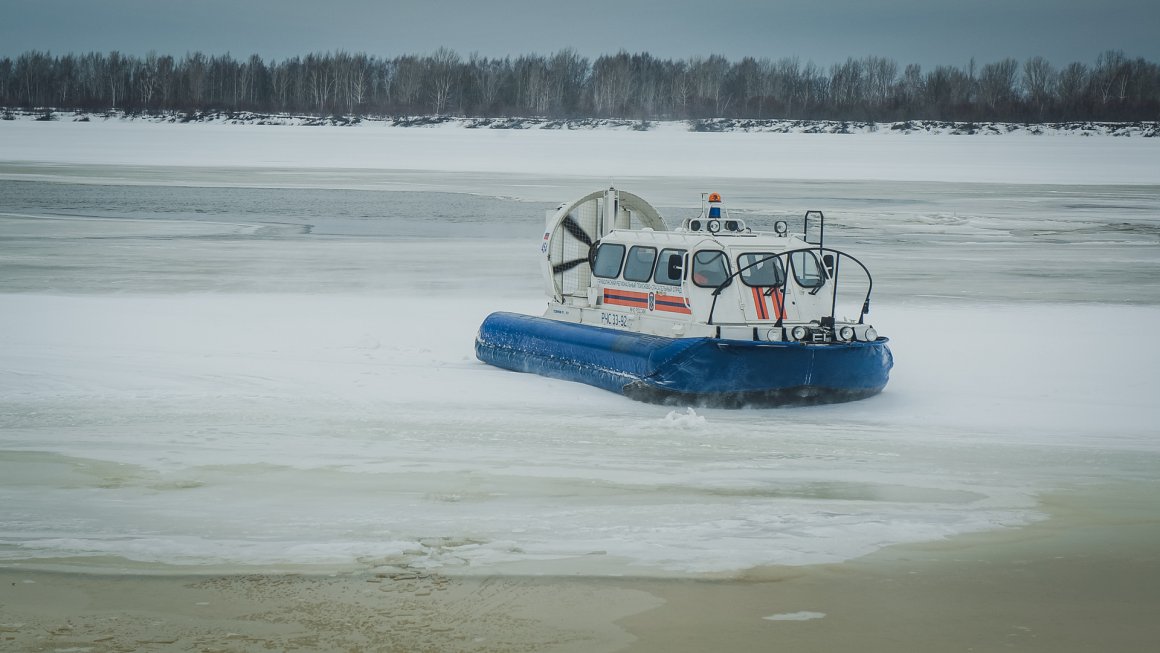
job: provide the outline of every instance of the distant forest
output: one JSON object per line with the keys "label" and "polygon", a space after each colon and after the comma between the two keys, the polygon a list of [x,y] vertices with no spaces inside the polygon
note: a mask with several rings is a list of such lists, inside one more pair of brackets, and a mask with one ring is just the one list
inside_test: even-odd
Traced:
{"label": "distant forest", "polygon": [[1077,62],[1058,68],[1040,56],[1021,62],[1010,58],[978,65],[973,60],[962,67],[942,65],[929,69],[880,57],[851,58],[826,68],[794,58],[729,60],[717,55],[676,60],[656,58],[646,53],[601,56],[591,61],[568,48],[547,56],[529,55],[512,58],[464,57],[443,47],[430,55],[387,58],[342,52],[313,54],[270,62],[256,54],[242,60],[193,52],[179,58],[151,53],[142,58],[113,52],[61,55],[35,51],[0,60],[0,105],[13,108],[102,111],[113,109],[130,113],[223,111],[358,116],[452,115],[470,117],[617,118],[639,120],[727,118],[887,121],[916,120],[1036,122],[1082,120],[1115,121],[1151,121],[1160,119],[1160,65],[1110,49],[1090,64]]}

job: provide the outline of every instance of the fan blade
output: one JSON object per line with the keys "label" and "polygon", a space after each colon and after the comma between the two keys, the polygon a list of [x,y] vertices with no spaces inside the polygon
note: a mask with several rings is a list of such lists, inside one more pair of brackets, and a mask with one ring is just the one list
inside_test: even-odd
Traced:
{"label": "fan blade", "polygon": [[593,246],[593,241],[578,223],[573,219],[571,215],[568,215],[561,221],[561,225],[575,238],[589,247]]}
{"label": "fan blade", "polygon": [[588,263],[588,258],[578,258],[556,264],[552,267],[553,273],[562,273],[572,269],[580,265],[581,264]]}

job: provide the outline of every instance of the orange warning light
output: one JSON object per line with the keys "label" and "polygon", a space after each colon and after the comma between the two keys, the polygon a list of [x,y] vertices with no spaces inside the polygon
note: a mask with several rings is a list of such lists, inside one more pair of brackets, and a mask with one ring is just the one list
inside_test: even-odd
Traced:
{"label": "orange warning light", "polygon": [[714,192],[709,195],[708,202],[720,202],[722,201],[721,197],[719,193]]}

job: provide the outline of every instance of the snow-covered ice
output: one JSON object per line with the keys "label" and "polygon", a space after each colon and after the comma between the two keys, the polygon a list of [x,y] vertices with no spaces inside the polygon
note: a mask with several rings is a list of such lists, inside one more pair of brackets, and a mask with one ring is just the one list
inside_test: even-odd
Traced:
{"label": "snow-covered ice", "polygon": [[[429,172],[391,170],[403,153],[374,155],[376,136],[359,130],[217,126],[225,136],[193,126],[49,123],[52,132],[0,153],[0,392],[0,559],[221,568],[405,565],[463,572],[572,570],[611,574],[727,572],[761,564],[806,564],[848,559],[890,544],[1023,524],[1038,518],[1037,497],[1043,492],[1097,483],[1157,478],[1160,447],[1154,424],[1160,350],[1146,330],[1160,318],[1157,272],[1158,187],[1106,185],[1144,139],[1073,139],[1080,149],[1055,162],[1067,178],[1106,183],[1101,187],[1026,186],[1043,179],[1035,169],[994,184],[798,181],[718,180],[711,189],[669,177],[680,167],[669,158],[686,137],[653,133],[672,144],[631,154],[656,166],[623,186],[679,211],[696,209],[701,190],[721,190],[758,221],[783,211],[826,208],[836,243],[868,263],[877,281],[871,320],[891,340],[897,363],[886,392],[870,400],[826,407],[732,411],[651,406],[585,386],[490,368],[475,360],[472,347],[477,324],[492,310],[542,311],[535,245],[546,202],[567,199],[602,172],[594,159],[549,168],[556,137],[508,131],[493,174],[474,159],[447,157],[485,143],[449,130],[413,130],[391,145],[431,160]],[[959,156],[982,182],[987,163],[948,136],[910,136],[945,159]],[[354,160],[378,166],[348,178],[314,170],[349,146]],[[783,141],[724,140],[712,146],[745,157]],[[198,135],[187,159],[166,150],[183,127]],[[998,145],[1018,160],[1037,147],[1031,136]],[[261,157],[297,153],[270,171]],[[883,167],[904,175],[913,163],[890,160]],[[708,171],[693,156],[682,177]],[[106,133],[88,144],[72,128]],[[601,148],[613,137],[597,132],[588,136]],[[851,135],[852,148],[879,135]],[[393,193],[415,181],[424,192]],[[251,168],[222,173],[222,161]]]}
{"label": "snow-covered ice", "polygon": [[763,619],[773,621],[806,621],[825,618],[826,613],[809,611],[801,611],[793,613],[782,613],[763,617]]}
{"label": "snow-covered ice", "polygon": [[0,121],[4,160],[14,162],[146,166],[207,166],[476,172],[628,179],[640,177],[670,177],[705,179],[879,180],[1070,184],[1160,184],[1156,138],[1055,136],[1021,133],[990,137],[889,133],[838,134],[716,133],[690,132],[684,123],[673,123],[652,131],[592,130],[513,130],[469,129],[450,125],[434,128],[410,128],[370,122],[351,127],[145,123],[129,120],[95,122],[43,122]]}

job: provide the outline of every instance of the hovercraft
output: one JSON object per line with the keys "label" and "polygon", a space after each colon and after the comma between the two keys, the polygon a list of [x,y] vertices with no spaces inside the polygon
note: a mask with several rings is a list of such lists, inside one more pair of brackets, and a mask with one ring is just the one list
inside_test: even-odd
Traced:
{"label": "hovercraft", "polygon": [[742,219],[731,217],[718,193],[703,195],[701,212],[671,230],[655,208],[633,193],[612,188],[596,191],[547,213],[541,249],[549,306],[542,317],[500,312],[491,314],[481,325],[474,345],[479,360],[501,368],[589,384],[638,400],[655,403],[713,407],[778,406],[842,402],[868,397],[883,391],[893,362],[887,339],[866,323],[873,281],[867,268],[852,255],[824,246],[825,218],[821,211],[806,211],[801,234],[790,234],[786,221],[776,221],[773,232],[753,231]]}

